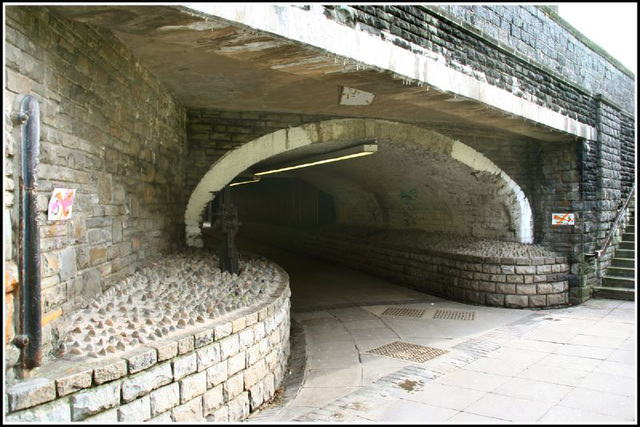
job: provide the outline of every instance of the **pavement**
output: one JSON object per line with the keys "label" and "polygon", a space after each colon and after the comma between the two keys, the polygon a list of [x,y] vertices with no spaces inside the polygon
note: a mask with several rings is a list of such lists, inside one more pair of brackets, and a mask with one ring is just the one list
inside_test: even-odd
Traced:
{"label": "pavement", "polygon": [[463,304],[428,295],[396,284],[391,281],[239,238],[238,248],[262,254],[281,265],[290,275],[292,298],[292,355],[288,374],[280,398],[252,415],[247,423],[309,423],[484,424],[510,423],[527,424],[637,424],[637,371],[636,302],[601,299],[592,299],[581,305],[562,309],[538,310],[504,309]]}

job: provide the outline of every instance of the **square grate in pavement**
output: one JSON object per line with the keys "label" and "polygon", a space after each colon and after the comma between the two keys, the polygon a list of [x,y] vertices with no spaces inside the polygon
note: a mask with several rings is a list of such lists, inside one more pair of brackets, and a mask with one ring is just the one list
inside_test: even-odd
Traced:
{"label": "square grate in pavement", "polygon": [[390,307],[385,310],[381,315],[389,316],[402,317],[406,317],[421,318],[425,312],[425,310],[419,309],[408,308]]}
{"label": "square grate in pavement", "polygon": [[475,320],[475,311],[449,310],[442,310],[438,309],[434,314],[433,319],[459,320]]}
{"label": "square grate in pavement", "polygon": [[368,353],[376,354],[389,357],[422,363],[446,353],[448,352],[445,350],[397,341],[384,345],[368,351]]}

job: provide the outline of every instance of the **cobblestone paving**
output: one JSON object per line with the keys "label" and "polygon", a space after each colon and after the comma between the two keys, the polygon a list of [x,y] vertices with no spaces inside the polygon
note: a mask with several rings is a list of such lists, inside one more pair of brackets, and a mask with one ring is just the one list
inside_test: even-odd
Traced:
{"label": "cobblestone paving", "polygon": [[186,250],[171,254],[150,266],[141,269],[114,286],[77,313],[65,338],[56,351],[57,358],[93,361],[119,354],[136,347],[180,333],[214,320],[229,313],[258,303],[268,297],[280,280],[278,271],[270,261],[258,256],[243,256],[239,275],[219,271],[217,256],[209,251]]}

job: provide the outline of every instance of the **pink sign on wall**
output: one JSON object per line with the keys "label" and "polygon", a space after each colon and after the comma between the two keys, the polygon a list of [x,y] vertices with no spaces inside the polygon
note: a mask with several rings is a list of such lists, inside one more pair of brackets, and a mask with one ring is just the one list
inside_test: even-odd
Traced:
{"label": "pink sign on wall", "polygon": [[71,219],[73,204],[75,197],[75,189],[68,189],[54,188],[48,207],[48,220],[52,221],[55,220],[62,220]]}

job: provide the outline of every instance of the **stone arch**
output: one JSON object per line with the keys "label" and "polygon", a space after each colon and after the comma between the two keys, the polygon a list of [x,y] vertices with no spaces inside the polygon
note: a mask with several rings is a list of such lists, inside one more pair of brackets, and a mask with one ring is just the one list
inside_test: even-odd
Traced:
{"label": "stone arch", "polygon": [[200,226],[204,210],[211,197],[211,192],[219,191],[239,174],[257,163],[279,154],[311,144],[320,144],[324,142],[355,142],[375,139],[379,141],[391,140],[423,147],[434,153],[445,156],[466,166],[475,173],[490,177],[497,185],[496,194],[500,197],[507,209],[510,223],[514,231],[515,240],[521,243],[533,243],[533,215],[527,198],[519,186],[509,176],[490,160],[478,151],[460,142],[418,126],[376,119],[337,119],[307,124],[292,128],[284,129],[262,136],[226,153],[216,161],[198,183],[190,196],[185,213],[186,241],[189,246],[203,247]]}

